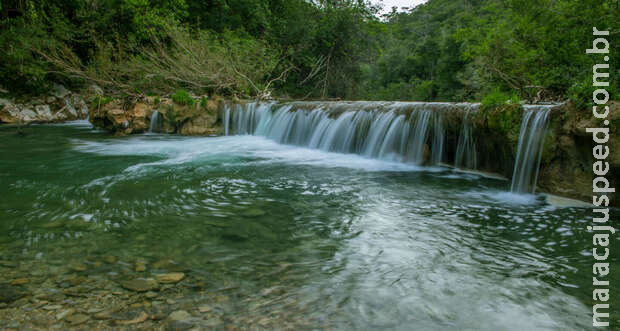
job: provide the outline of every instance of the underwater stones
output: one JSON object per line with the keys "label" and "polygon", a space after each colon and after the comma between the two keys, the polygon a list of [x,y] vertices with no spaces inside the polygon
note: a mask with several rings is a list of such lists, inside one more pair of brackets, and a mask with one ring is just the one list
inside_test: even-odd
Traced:
{"label": "underwater stones", "polygon": [[65,321],[72,325],[78,325],[87,322],[90,318],[91,317],[85,314],[79,313],[77,314],[72,314],[72,315],[65,318]]}
{"label": "underwater stones", "polygon": [[14,279],[14,280],[10,282],[10,284],[15,286],[16,285],[23,285],[29,283],[29,279],[27,278],[17,278],[19,279]]}
{"label": "underwater stones", "polygon": [[129,325],[141,323],[147,320],[149,316],[148,315],[148,314],[143,311],[131,311],[129,312],[115,315],[114,317],[115,321],[115,324],[120,325]]}
{"label": "underwater stones", "polygon": [[133,280],[121,281],[120,284],[122,287],[128,290],[136,292],[145,292],[153,290],[158,288],[158,283],[155,279],[149,278],[138,278]]}
{"label": "underwater stones", "polygon": [[0,260],[0,266],[2,267],[11,268],[15,268],[19,265],[15,262],[3,260]]}
{"label": "underwater stones", "polygon": [[180,331],[189,330],[195,326],[191,323],[187,321],[170,321],[166,329],[172,331]]}
{"label": "underwater stones", "polygon": [[11,303],[19,299],[23,298],[26,294],[26,292],[15,286],[10,285],[6,285],[0,284],[0,303]]}
{"label": "underwater stones", "polygon": [[96,320],[102,320],[109,319],[112,313],[110,310],[103,310],[105,311],[101,311],[94,314],[93,317]]}
{"label": "underwater stones", "polygon": [[207,305],[202,305],[198,307],[198,311],[201,313],[206,313],[212,311],[213,308]]}
{"label": "underwater stones", "polygon": [[167,328],[169,330],[187,330],[193,327],[193,323],[191,322],[192,316],[186,311],[182,310],[178,310],[170,314],[168,318],[169,322]]}
{"label": "underwater stones", "polygon": [[116,257],[111,255],[107,255],[102,258],[103,262],[107,263],[108,264],[112,264],[116,263],[117,259]]}
{"label": "underwater stones", "polygon": [[42,307],[42,309],[47,310],[58,310],[62,308],[62,306],[60,305],[46,305]]}
{"label": "underwater stones", "polygon": [[87,270],[88,268],[85,264],[79,263],[74,263],[69,266],[69,269],[76,272],[82,272]]}
{"label": "underwater stones", "polygon": [[145,297],[149,299],[152,299],[158,296],[158,294],[152,291],[149,291],[145,293]]}
{"label": "underwater stones", "polygon": [[137,260],[135,264],[135,271],[138,272],[142,272],[146,271],[146,261],[142,260]]}
{"label": "underwater stones", "polygon": [[75,309],[74,308],[71,308],[64,310],[55,315],[57,320],[62,320],[68,316],[74,313],[75,311]]}
{"label": "underwater stones", "polygon": [[172,312],[169,316],[169,319],[175,321],[189,320],[193,317],[186,311],[182,310]]}
{"label": "underwater stones", "polygon": [[155,275],[155,279],[160,283],[167,284],[176,283],[182,280],[185,276],[185,274],[181,272],[172,272],[174,273],[160,274]]}

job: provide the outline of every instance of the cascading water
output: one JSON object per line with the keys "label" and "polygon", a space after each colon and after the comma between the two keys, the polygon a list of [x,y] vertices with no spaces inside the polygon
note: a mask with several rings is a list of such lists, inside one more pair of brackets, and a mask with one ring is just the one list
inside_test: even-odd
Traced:
{"label": "cascading water", "polygon": [[473,110],[466,110],[459,135],[455,157],[455,161],[454,166],[461,169],[465,168],[472,169],[477,169],[477,156],[475,143],[473,138],[472,125],[470,122],[470,116]]}
{"label": "cascading water", "polygon": [[547,125],[547,121],[550,107],[546,106],[524,106],[524,112],[521,126],[516,159],[514,167],[511,188],[511,192],[516,193],[534,193],[535,191],[539,168]]}
{"label": "cascading water", "polygon": [[156,110],[155,110],[152,115],[150,120],[149,127],[149,132],[154,132],[156,131],[159,125],[159,112]]}
{"label": "cascading water", "polygon": [[443,122],[445,110],[452,105],[439,103],[395,103],[357,102],[325,105],[321,103],[290,103],[286,104],[254,103],[235,105],[232,111],[232,130],[234,134],[248,134],[264,136],[280,143],[291,144],[335,152],[359,154],[371,158],[416,164],[428,163],[435,166],[442,161],[445,135]]}
{"label": "cascading water", "polygon": [[229,135],[230,116],[230,108],[225,106],[223,119],[224,129],[224,135]]}

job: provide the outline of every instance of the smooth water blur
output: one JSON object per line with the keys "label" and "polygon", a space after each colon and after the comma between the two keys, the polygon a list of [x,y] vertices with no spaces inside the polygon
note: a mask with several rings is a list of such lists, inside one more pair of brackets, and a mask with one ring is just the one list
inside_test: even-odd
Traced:
{"label": "smooth water blur", "polygon": [[[59,265],[113,253],[123,261],[172,259],[206,281],[209,291],[227,290],[229,301],[221,306],[224,313],[243,318],[250,325],[267,315],[279,319],[279,323],[297,328],[460,330],[587,329],[591,323],[592,235],[584,229],[591,220],[590,209],[556,208],[545,203],[541,196],[509,194],[509,183],[441,168],[420,168],[415,166],[283,145],[260,137],[246,136],[199,138],[157,135],[114,137],[93,130],[83,122],[65,125],[28,127],[22,137],[11,127],[0,127],[0,259],[15,258]],[[620,281],[617,242],[611,243],[611,294],[614,319],[618,317]],[[205,293],[196,290],[195,301],[199,303]]]}

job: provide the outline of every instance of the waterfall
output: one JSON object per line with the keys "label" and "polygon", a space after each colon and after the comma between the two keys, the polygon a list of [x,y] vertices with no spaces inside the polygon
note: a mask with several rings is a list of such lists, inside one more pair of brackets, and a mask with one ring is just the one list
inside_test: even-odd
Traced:
{"label": "waterfall", "polygon": [[152,115],[150,120],[149,127],[149,132],[155,132],[159,125],[159,112],[156,110],[155,110]]}
{"label": "waterfall", "polygon": [[230,114],[230,109],[229,107],[225,107],[224,112],[223,125],[224,123],[224,135],[229,135]]}
{"label": "waterfall", "polygon": [[511,186],[511,192],[516,193],[534,193],[535,191],[539,168],[544,142],[547,124],[547,120],[550,108],[545,106],[524,106],[524,112],[521,126],[519,139]]}
{"label": "waterfall", "polygon": [[454,167],[462,169],[464,168],[473,169],[477,169],[477,159],[475,143],[473,137],[472,123],[470,121],[470,115],[473,111],[469,109],[465,112],[459,135],[455,157]]}
{"label": "waterfall", "polygon": [[296,145],[333,152],[360,154],[370,158],[399,162],[404,162],[418,165],[423,164],[437,165],[442,161],[444,154],[444,141],[445,133],[444,124],[445,112],[454,104],[442,103],[392,103],[370,102],[340,102],[336,103],[318,102],[264,103],[255,102],[241,105],[237,104],[227,108],[231,113],[231,134],[245,134],[262,136],[280,143]]}

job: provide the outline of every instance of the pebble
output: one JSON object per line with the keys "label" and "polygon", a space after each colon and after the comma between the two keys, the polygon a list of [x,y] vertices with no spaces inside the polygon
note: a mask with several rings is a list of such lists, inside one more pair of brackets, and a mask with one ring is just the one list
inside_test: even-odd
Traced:
{"label": "pebble", "polygon": [[78,325],[84,323],[90,319],[90,318],[88,315],[80,313],[79,313],[66,317],[65,321],[66,320],[69,323],[73,325]]}
{"label": "pebble", "polygon": [[170,314],[169,317],[172,321],[181,321],[190,320],[192,317],[188,312],[183,310],[178,310],[180,311],[176,311]]}
{"label": "pebble", "polygon": [[29,283],[29,279],[27,278],[17,278],[19,279],[15,279],[9,284],[14,285],[21,285]]}
{"label": "pebble", "polygon": [[142,272],[146,271],[146,264],[143,262],[137,262],[135,267],[135,271],[138,272]]}
{"label": "pebble", "polygon": [[124,281],[120,282],[121,286],[126,289],[137,292],[145,292],[150,291],[157,288],[158,284],[156,280],[151,278],[140,278],[132,280]]}
{"label": "pebble", "polygon": [[74,313],[75,311],[75,309],[71,308],[69,308],[55,315],[57,320],[61,320]]}
{"label": "pebble", "polygon": [[172,272],[174,273],[161,274],[155,275],[156,280],[161,283],[168,284],[172,283],[176,283],[183,279],[185,276],[185,274],[181,272]]}
{"label": "pebble", "polygon": [[87,266],[83,264],[74,264],[69,267],[69,268],[74,271],[79,272],[85,271],[87,270]]}
{"label": "pebble", "polygon": [[158,294],[152,291],[149,291],[145,293],[146,298],[152,299],[158,296]]}
{"label": "pebble", "polygon": [[141,323],[147,320],[149,316],[144,312],[140,312],[138,313],[133,313],[132,316],[134,318],[123,320],[117,320],[114,322],[118,325],[128,325]]}
{"label": "pebble", "polygon": [[109,319],[110,317],[111,312],[109,311],[100,311],[102,312],[95,313],[93,316],[94,319],[99,320]]}
{"label": "pebble", "polygon": [[209,312],[213,309],[209,306],[205,305],[201,306],[199,306],[198,309],[201,313],[204,313]]}
{"label": "pebble", "polygon": [[17,267],[17,263],[11,261],[1,260],[0,261],[0,266],[9,268],[13,268]]}
{"label": "pebble", "polygon": [[191,329],[193,326],[193,324],[189,322],[185,321],[172,321],[168,323],[167,330],[174,331],[182,331]]}
{"label": "pebble", "polygon": [[25,296],[25,293],[19,288],[14,286],[2,285],[0,283],[0,303],[4,302],[5,303],[10,303],[19,299]]}
{"label": "pebble", "polygon": [[62,308],[62,306],[60,305],[47,305],[43,307],[42,308],[42,309],[47,310],[57,310]]}
{"label": "pebble", "polygon": [[102,258],[104,262],[109,264],[113,264],[117,261],[116,257],[111,255],[107,255]]}

